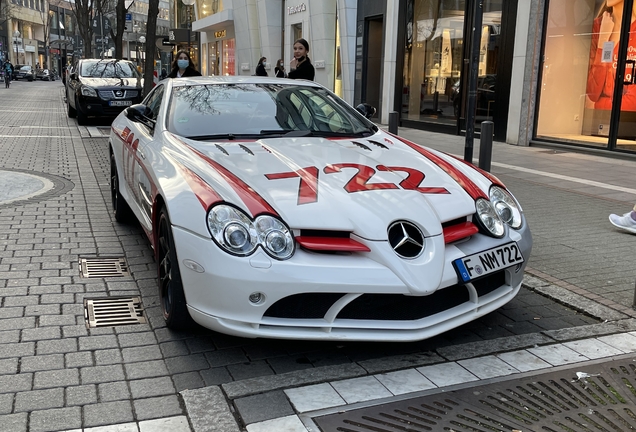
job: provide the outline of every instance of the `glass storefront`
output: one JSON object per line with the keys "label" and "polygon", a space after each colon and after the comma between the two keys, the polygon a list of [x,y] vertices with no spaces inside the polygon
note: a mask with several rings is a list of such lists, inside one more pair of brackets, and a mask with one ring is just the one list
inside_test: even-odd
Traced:
{"label": "glass storefront", "polygon": [[207,44],[207,64],[206,71],[202,74],[211,76],[218,75],[226,76],[235,75],[235,38],[227,39],[214,41]]}
{"label": "glass storefront", "polygon": [[[536,125],[536,138],[545,140],[631,151],[636,151],[636,13],[632,0],[551,0],[548,7],[544,40],[544,51]],[[631,7],[630,26],[622,26],[624,17]],[[615,98],[615,88],[621,85],[622,79],[622,92]],[[621,47],[626,54],[621,61],[619,54]],[[616,71],[620,69],[625,71],[621,74]]]}
{"label": "glass storefront", "polygon": [[[406,0],[406,19],[401,116],[402,120],[407,120],[453,126],[458,125],[458,119],[463,116],[465,97],[462,93],[462,76],[466,54],[464,50],[466,18],[472,7],[472,2],[468,0]],[[496,87],[502,38],[501,34],[502,10],[503,0],[483,0],[483,23],[481,33],[481,44],[477,88],[476,121],[492,120],[497,107],[496,102]]]}

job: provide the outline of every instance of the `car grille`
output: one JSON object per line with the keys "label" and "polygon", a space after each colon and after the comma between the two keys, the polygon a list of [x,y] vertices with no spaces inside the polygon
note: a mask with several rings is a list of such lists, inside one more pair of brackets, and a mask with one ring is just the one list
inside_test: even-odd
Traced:
{"label": "car grille", "polygon": [[[431,295],[423,296],[407,296],[399,294],[363,294],[344,307],[337,315],[337,319],[394,321],[402,321],[417,320],[428,317],[460,305],[469,301],[469,292],[465,285],[458,284],[438,290]],[[344,294],[340,293],[306,293],[292,295],[278,301],[268,308],[264,316],[274,318],[303,319],[314,319],[323,318],[326,313]],[[505,270],[494,273],[472,282],[477,292],[479,297],[483,296],[499,288],[505,284]]]}
{"label": "car grille", "polygon": [[121,96],[116,95],[114,90],[104,90],[98,92],[100,98],[105,100],[122,99],[129,99],[138,97],[139,92],[135,90],[124,90]]}

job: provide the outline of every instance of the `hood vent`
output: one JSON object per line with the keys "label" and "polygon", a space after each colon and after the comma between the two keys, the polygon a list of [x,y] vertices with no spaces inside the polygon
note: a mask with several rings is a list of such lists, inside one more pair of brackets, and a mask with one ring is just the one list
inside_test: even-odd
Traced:
{"label": "hood vent", "polygon": [[368,151],[371,151],[371,148],[361,143],[356,141],[352,141],[353,144],[359,147]]}
{"label": "hood vent", "polygon": [[219,151],[220,151],[226,155],[229,156],[229,153],[225,148],[218,144],[215,144],[215,145]]}
{"label": "hood vent", "polygon": [[388,150],[389,148],[385,145],[379,142],[372,140],[368,140],[368,142],[377,146],[381,148],[386,149]]}
{"label": "hood vent", "polygon": [[249,148],[242,144],[239,144],[239,147],[247,153],[251,155],[252,156],[254,156],[254,153]]}

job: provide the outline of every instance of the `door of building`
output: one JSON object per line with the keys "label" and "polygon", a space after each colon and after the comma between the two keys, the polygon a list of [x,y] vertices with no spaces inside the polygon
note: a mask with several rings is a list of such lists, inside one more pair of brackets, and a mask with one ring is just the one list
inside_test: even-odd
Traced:
{"label": "door of building", "polygon": [[376,116],[381,117],[381,78],[383,54],[383,17],[370,18],[365,21],[366,33],[364,51],[366,54],[364,56],[362,96],[362,102],[365,102],[377,108]]}

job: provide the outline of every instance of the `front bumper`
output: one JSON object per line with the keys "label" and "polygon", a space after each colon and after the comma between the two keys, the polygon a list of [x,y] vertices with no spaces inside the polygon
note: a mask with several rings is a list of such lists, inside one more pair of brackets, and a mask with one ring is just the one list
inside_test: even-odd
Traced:
{"label": "front bumper", "polygon": [[[512,230],[505,239],[495,239],[478,234],[468,240],[437,249],[444,257],[426,269],[426,276],[435,281],[435,288],[425,293],[415,292],[391,266],[376,259],[384,255],[378,249],[390,248],[386,242],[368,242],[371,253],[323,254],[298,249],[291,260],[277,262],[260,250],[250,257],[234,257],[220,250],[212,241],[177,227],[172,227],[189,312],[194,320],[205,327],[224,333],[244,337],[259,337],[289,339],[380,341],[413,341],[429,338],[474,320],[499,308],[514,298],[519,291],[532,246],[531,234],[527,227],[517,232]],[[455,259],[511,241],[516,241],[525,258],[524,264],[505,269],[473,283],[461,284],[451,263]],[[262,292],[264,299],[257,304],[250,302],[249,295]],[[192,260],[202,267],[186,264]]]}
{"label": "front bumper", "polygon": [[121,113],[126,108],[135,104],[141,103],[142,99],[140,96],[138,97],[127,99],[119,99],[115,102],[124,102],[128,105],[113,106],[109,104],[112,100],[105,100],[99,97],[93,97],[81,95],[78,98],[78,109],[87,116],[92,116],[115,117]]}

